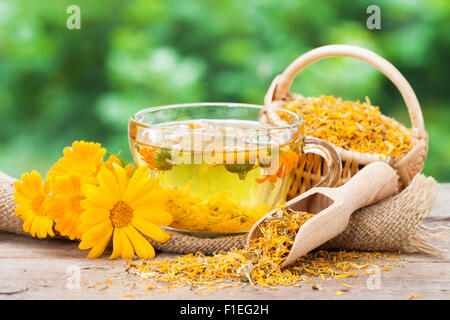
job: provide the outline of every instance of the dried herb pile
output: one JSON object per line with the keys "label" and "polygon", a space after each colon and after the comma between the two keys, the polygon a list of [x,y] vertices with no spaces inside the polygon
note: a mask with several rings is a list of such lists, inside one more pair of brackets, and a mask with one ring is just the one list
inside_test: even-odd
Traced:
{"label": "dried herb pile", "polygon": [[302,257],[294,264],[281,270],[280,265],[286,257],[300,227],[314,215],[302,212],[280,209],[274,217],[265,221],[261,226],[262,237],[253,240],[249,248],[240,250],[234,249],[229,252],[207,256],[200,253],[187,255],[173,259],[165,259],[140,263],[129,261],[129,273],[140,275],[144,278],[152,278],[162,282],[168,282],[171,287],[185,285],[197,290],[214,290],[220,288],[236,286],[246,283],[252,285],[272,288],[279,285],[294,286],[303,281],[311,282],[313,278],[318,277],[322,279],[341,279],[354,276],[366,272],[368,267],[374,265],[369,261],[378,258],[388,259],[394,257],[387,254],[377,253],[345,252],[332,252],[320,251],[311,253]]}
{"label": "dried herb pile", "polygon": [[340,98],[336,98],[332,96],[321,96],[319,97],[299,97],[289,101],[284,106],[285,109],[294,112],[302,117],[305,124],[306,134],[322,139],[344,149],[356,151],[364,153],[376,153],[396,157],[401,157],[407,154],[412,148],[411,135],[410,130],[392,118],[384,117],[377,106],[372,106],[370,101],[366,96],[366,101],[362,103],[358,101],[345,101]]}

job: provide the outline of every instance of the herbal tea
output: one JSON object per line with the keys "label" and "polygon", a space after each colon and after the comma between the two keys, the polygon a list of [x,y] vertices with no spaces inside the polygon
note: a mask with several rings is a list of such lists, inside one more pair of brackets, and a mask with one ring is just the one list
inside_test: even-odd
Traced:
{"label": "herbal tea", "polygon": [[[293,170],[298,160],[298,128],[275,133],[265,131],[265,127],[256,121],[238,120],[205,120],[199,119],[161,123],[141,131],[136,137],[130,136],[130,144],[135,162],[137,167],[145,166],[149,168],[150,175],[159,178],[161,186],[170,190],[167,206],[174,219],[171,227],[184,230],[214,232],[235,232],[248,231],[255,222],[267,212],[283,202],[292,179]],[[135,124],[130,123],[130,133]]]}
{"label": "herbal tea", "polygon": [[158,178],[162,187],[166,188],[168,196],[166,206],[174,219],[170,227],[195,233],[201,230],[206,237],[211,233],[232,233],[249,231],[254,223],[267,212],[283,202],[294,177],[302,174],[297,167],[300,154],[311,153],[320,154],[325,160],[327,175],[317,182],[322,186],[332,186],[341,175],[341,164],[339,156],[333,147],[322,140],[312,137],[305,137],[301,117],[290,111],[273,107],[269,109],[256,105],[229,103],[194,103],[153,107],[139,111],[130,118],[128,131],[130,146],[134,161],[137,167],[148,167],[150,176]]}

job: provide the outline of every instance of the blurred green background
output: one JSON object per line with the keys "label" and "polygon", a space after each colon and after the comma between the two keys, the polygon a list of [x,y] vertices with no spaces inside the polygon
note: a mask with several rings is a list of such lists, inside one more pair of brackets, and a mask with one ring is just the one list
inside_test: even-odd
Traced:
{"label": "blurred green background", "polygon": [[[430,149],[424,173],[450,183],[450,91],[448,77],[450,54],[450,2],[446,0],[357,1],[255,0],[198,1],[176,0],[112,0],[106,1],[58,0],[0,0],[0,169],[14,176],[33,169],[45,173],[62,153],[62,148],[79,139],[101,142],[111,152],[123,150],[122,155],[129,159],[127,136],[127,119],[137,110],[155,105],[203,101],[228,101],[260,104],[272,79],[300,54],[318,46],[338,43],[359,45],[373,50],[393,63],[411,83],[421,103],[430,140]],[[393,116],[409,126],[409,119],[401,97],[392,84],[379,72],[365,63],[346,58],[335,58],[318,62],[301,73],[296,80],[292,91],[306,95],[331,94],[353,100],[363,100],[366,95],[388,115]],[[375,3],[381,7],[381,30],[367,30],[366,25],[366,7]],[[67,30],[66,25],[66,7],[76,3],[81,9],[81,30]]]}

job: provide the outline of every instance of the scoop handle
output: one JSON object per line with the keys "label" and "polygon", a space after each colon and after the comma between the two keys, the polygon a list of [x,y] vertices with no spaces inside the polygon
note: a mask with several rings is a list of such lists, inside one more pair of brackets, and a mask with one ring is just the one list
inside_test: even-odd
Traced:
{"label": "scoop handle", "polygon": [[350,210],[348,211],[351,213],[361,208],[379,201],[395,193],[398,189],[398,177],[396,171],[388,164],[384,162],[378,161],[369,164],[357,173],[346,183],[342,186],[335,189],[336,194],[345,195],[346,203]]}

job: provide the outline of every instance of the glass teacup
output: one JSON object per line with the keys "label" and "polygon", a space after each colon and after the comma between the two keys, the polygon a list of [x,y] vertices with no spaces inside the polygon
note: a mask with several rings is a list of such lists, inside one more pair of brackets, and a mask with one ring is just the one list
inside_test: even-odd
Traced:
{"label": "glass teacup", "polygon": [[129,140],[131,151],[136,167],[146,166],[151,176],[159,179],[160,185],[168,191],[167,208],[174,218],[170,228],[180,231],[206,235],[247,232],[256,221],[267,212],[284,202],[301,154],[310,152],[319,154],[325,158],[328,168],[328,172],[321,185],[332,185],[340,175],[341,162],[338,155],[332,146],[319,139],[303,136],[302,120],[294,113],[281,109],[273,108],[269,110],[279,121],[277,125],[258,122],[263,107],[255,105],[227,103],[198,103],[163,106],[150,108],[139,111],[129,121]]}

